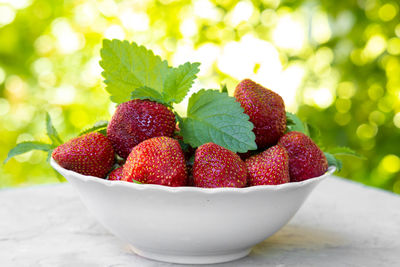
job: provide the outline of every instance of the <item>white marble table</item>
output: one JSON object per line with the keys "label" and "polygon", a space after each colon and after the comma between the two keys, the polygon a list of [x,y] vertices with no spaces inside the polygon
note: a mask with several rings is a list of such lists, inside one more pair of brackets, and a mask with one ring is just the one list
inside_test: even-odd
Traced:
{"label": "white marble table", "polygon": [[[367,187],[338,178],[331,177],[322,182],[314,191],[304,205],[290,222],[276,234],[255,247],[248,257],[229,263],[217,264],[220,266],[400,266],[400,197],[390,193]],[[111,235],[95,221],[80,201],[77,194],[69,184],[61,184],[17,189],[0,190],[0,266],[66,266],[176,266],[173,264],[163,263],[145,259],[132,253],[128,246]]]}

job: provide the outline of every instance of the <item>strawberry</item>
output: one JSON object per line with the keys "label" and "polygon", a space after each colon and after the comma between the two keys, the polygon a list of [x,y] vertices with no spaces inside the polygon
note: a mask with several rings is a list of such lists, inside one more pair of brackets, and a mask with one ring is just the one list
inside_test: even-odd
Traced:
{"label": "strawberry", "polygon": [[104,178],[113,166],[115,154],[111,143],[109,139],[103,135],[97,132],[93,132],[72,139],[69,141],[55,148],[52,154],[52,158],[61,166],[66,169],[74,171],[84,175],[96,176],[97,177]]}
{"label": "strawberry", "polygon": [[122,176],[123,172],[123,166],[121,166],[115,169],[109,174],[108,179],[109,180],[122,180],[123,174]]}
{"label": "strawberry", "polygon": [[214,143],[205,143],[196,149],[193,170],[193,178],[195,186],[208,188],[227,187],[242,187],[246,186],[247,180],[247,175],[245,163],[240,158],[237,154]]}
{"label": "strawberry", "polygon": [[256,83],[249,79],[245,79],[238,84],[234,92],[234,96],[244,109],[244,112],[250,117],[250,121],[254,124],[253,132],[255,132],[257,148],[264,148],[271,145],[275,145],[279,139],[284,133],[286,129],[286,113],[283,99],[276,93]]}
{"label": "strawberry", "polygon": [[248,186],[263,185],[274,185],[286,183],[290,181],[289,172],[289,158],[288,154],[285,149],[278,145],[275,145],[261,153],[248,158],[245,162],[248,174]]}
{"label": "strawberry", "polygon": [[283,136],[279,140],[278,144],[286,149],[289,155],[289,170],[291,181],[302,181],[311,178],[319,176],[323,174],[327,171],[328,165],[327,159],[324,154],[318,146],[306,135],[300,132],[293,131],[287,133]]}
{"label": "strawberry", "polygon": [[159,103],[146,100],[142,100],[136,99],[120,104],[117,108],[107,128],[107,135],[111,141],[115,150],[119,156],[126,159],[134,146],[147,139],[160,136],[172,136],[175,128],[175,114],[165,106]]}
{"label": "strawberry", "polygon": [[137,181],[148,184],[155,184],[171,186],[185,186],[187,183],[187,173],[184,155],[178,141],[172,138],[163,136],[164,137],[155,137],[144,141],[134,147],[128,157],[123,169],[123,180],[130,182]]}

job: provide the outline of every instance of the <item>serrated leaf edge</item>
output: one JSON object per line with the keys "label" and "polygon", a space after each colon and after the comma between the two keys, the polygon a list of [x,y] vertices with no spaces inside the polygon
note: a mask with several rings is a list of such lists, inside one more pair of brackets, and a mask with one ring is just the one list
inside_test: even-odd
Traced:
{"label": "serrated leaf edge", "polygon": [[[225,94],[228,98],[232,98],[233,102],[232,102],[237,108],[241,110],[241,116],[234,116],[235,118],[240,119],[246,119],[246,124],[244,127],[248,128],[248,134],[251,135],[251,139],[253,140],[252,144],[243,141],[234,136],[227,132],[223,132],[222,139],[224,139],[228,136],[237,141],[241,144],[247,146],[248,150],[242,150],[241,148],[237,149],[230,147],[225,147],[235,152],[245,152],[249,150],[257,149],[255,142],[255,136],[253,130],[254,126],[249,120],[249,116],[243,112],[244,110],[234,97],[230,97],[227,93],[221,93],[220,91],[211,89],[207,90],[206,89],[202,89],[192,95],[191,97],[197,97],[197,95],[205,93],[206,91],[210,91],[216,94]],[[201,120],[196,116],[192,115],[198,110],[204,107],[208,103],[205,103],[199,106],[196,106],[194,110],[193,109],[193,105],[189,98],[189,103],[187,113],[187,117],[183,119],[183,124],[187,123],[191,120],[195,120],[202,121],[202,123],[212,126],[207,129],[212,128],[217,129],[220,133],[222,128],[218,128],[208,123]],[[182,127],[182,134],[184,137],[184,141],[190,144],[194,147],[198,147],[203,143],[199,140],[203,138],[196,137],[197,132],[193,132],[193,136],[188,136],[183,133],[187,130],[187,127]],[[229,142],[223,140],[226,146]],[[224,114],[224,116],[230,116],[230,114]],[[242,147],[239,144],[238,147]],[[211,136],[210,132],[208,135]],[[240,126],[239,124],[235,126]],[[190,111],[189,108],[192,108]]]}

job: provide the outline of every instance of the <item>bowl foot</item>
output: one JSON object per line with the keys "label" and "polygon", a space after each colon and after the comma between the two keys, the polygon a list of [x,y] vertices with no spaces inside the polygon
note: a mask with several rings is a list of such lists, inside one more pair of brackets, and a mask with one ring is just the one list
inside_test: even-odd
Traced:
{"label": "bowl foot", "polygon": [[237,251],[228,251],[222,254],[191,255],[189,254],[184,255],[168,254],[153,251],[143,250],[130,246],[132,251],[141,256],[150,259],[158,261],[173,263],[184,264],[211,264],[218,263],[227,262],[235,260],[242,258],[246,256],[251,252],[251,248],[246,249]]}

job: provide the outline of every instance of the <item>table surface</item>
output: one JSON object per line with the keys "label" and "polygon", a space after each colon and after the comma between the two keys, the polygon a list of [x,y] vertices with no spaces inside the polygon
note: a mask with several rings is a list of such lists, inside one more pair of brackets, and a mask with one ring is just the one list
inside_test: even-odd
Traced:
{"label": "table surface", "polygon": [[[249,256],[233,262],[220,264],[216,266],[389,266],[400,266],[400,197],[391,193],[368,187],[339,178],[329,177],[318,186],[291,221],[273,236],[254,247]],[[56,185],[38,186],[26,188],[0,190],[0,266],[166,266],[176,266],[173,264],[163,263],[145,259],[131,252],[128,246],[107,232],[103,227],[99,225],[82,204],[77,194],[69,183]]]}

